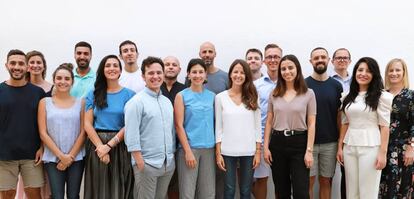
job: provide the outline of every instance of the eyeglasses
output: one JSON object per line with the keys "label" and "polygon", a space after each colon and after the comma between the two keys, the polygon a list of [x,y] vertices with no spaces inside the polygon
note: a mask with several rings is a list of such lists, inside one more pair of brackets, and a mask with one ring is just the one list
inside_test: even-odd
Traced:
{"label": "eyeglasses", "polygon": [[281,57],[277,55],[272,56],[270,55],[268,56],[266,56],[265,59],[270,61],[275,60],[279,60]]}
{"label": "eyeglasses", "polygon": [[347,61],[351,58],[347,57],[334,57],[334,60],[339,61]]}

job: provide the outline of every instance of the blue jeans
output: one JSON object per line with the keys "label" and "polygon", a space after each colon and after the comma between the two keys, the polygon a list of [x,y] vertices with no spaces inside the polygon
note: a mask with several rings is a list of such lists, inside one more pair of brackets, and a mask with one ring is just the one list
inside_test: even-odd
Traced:
{"label": "blue jeans", "polygon": [[226,170],[224,178],[224,199],[234,199],[235,193],[236,176],[238,163],[239,161],[239,179],[240,199],[250,199],[254,171],[253,168],[253,160],[254,156],[238,156],[240,157],[225,156],[223,155]]}
{"label": "blue jeans", "polygon": [[45,163],[44,166],[48,175],[52,196],[53,199],[64,199],[65,194],[64,189],[65,191],[65,182],[67,186],[67,190],[66,194],[68,199],[79,199],[79,195],[81,183],[84,167],[84,161],[82,160],[71,163],[73,164],[65,170],[61,171],[56,168],[57,163]]}

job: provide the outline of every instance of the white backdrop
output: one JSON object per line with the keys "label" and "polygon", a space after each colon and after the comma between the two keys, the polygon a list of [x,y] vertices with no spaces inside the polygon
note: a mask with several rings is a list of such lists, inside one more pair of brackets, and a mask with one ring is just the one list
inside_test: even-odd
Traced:
{"label": "white backdrop", "polygon": [[[183,68],[180,78],[182,81],[188,60],[198,56],[199,45],[205,41],[212,41],[216,46],[217,52],[216,65],[226,70],[234,59],[243,57],[248,48],[256,47],[262,50],[267,43],[273,42],[279,44],[284,50],[284,54],[295,54],[300,60],[306,76],[310,74],[311,68],[308,61],[310,50],[318,46],[326,47],[331,53],[339,47],[347,47],[351,52],[354,64],[361,56],[373,56],[383,68],[390,59],[397,57],[405,59],[410,67],[414,62],[414,27],[409,21],[414,18],[413,6],[407,1],[359,1],[355,0],[343,1],[318,0],[314,1],[274,1],[260,0],[252,1],[220,0],[200,1],[189,0],[175,1],[164,1],[160,0],[144,1],[120,0],[116,1],[100,0],[75,0],[69,1],[54,0],[32,1],[26,0],[22,1],[0,1],[0,62],[4,65],[0,69],[0,81],[9,78],[4,66],[8,50],[18,48],[26,52],[35,49],[45,53],[48,66],[48,81],[54,68],[62,62],[73,62],[73,47],[79,40],[89,41],[93,47],[92,67],[96,68],[101,58],[108,54],[118,54],[118,44],[127,39],[137,42],[140,54],[139,63],[148,55],[163,57],[170,55],[178,56]],[[414,75],[411,75],[411,85],[413,85]]]}

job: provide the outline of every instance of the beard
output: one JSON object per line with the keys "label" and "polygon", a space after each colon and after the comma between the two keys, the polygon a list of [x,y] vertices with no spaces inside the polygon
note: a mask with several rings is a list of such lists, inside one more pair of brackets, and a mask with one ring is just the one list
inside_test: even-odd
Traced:
{"label": "beard", "polygon": [[[320,75],[326,72],[327,70],[327,64],[324,62],[319,62],[316,64],[317,65],[313,67],[314,71],[315,72]],[[319,67],[321,65],[324,67]]]}
{"label": "beard", "polygon": [[26,73],[22,72],[18,75],[14,75],[14,71],[16,70],[10,69],[12,70],[8,70],[8,71],[10,75],[11,79],[16,80],[21,80],[25,78],[26,77]]}
{"label": "beard", "polygon": [[76,61],[78,68],[82,70],[86,70],[89,66],[90,61],[85,61],[85,62],[81,64],[81,60],[76,60]]}

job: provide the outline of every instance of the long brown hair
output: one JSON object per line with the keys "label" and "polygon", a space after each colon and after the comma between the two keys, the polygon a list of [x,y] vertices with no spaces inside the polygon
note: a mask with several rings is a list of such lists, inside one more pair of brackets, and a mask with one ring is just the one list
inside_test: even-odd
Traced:
{"label": "long brown hair", "polygon": [[297,93],[298,96],[307,92],[308,88],[304,80],[302,72],[300,63],[295,55],[284,55],[286,56],[282,57],[279,63],[278,70],[278,79],[276,87],[273,91],[272,95],[274,96],[272,97],[281,97],[285,94],[287,89],[286,85],[286,81],[282,78],[281,71],[281,63],[288,60],[293,62],[294,63],[296,68],[297,74],[294,81],[294,88]]}
{"label": "long brown hair", "polygon": [[253,83],[253,79],[252,75],[251,70],[247,62],[241,59],[236,59],[231,65],[229,69],[228,75],[229,81],[229,87],[231,88],[233,83],[231,78],[231,74],[234,69],[234,67],[238,64],[242,66],[245,76],[245,80],[242,86],[242,103],[250,110],[257,110],[258,106],[258,95],[255,87]]}

